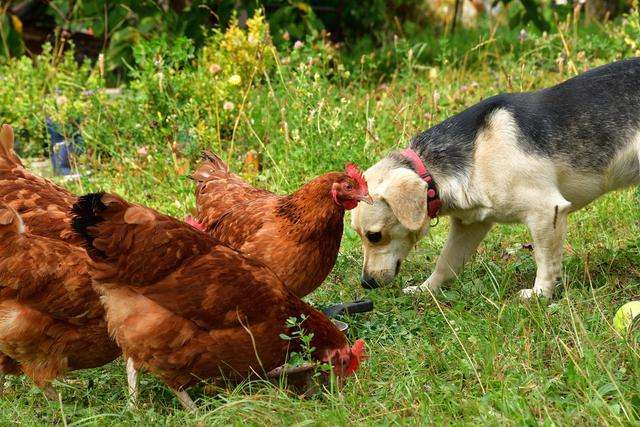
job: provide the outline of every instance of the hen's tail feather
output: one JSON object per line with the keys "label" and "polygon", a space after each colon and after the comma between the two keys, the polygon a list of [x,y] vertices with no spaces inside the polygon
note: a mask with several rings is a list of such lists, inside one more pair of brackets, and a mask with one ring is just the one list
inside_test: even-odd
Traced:
{"label": "hen's tail feather", "polygon": [[15,153],[13,149],[14,143],[14,135],[13,130],[11,126],[7,124],[3,124],[0,130],[0,164],[7,164],[15,166],[23,166],[20,160]]}
{"label": "hen's tail feather", "polygon": [[221,158],[214,153],[209,150],[204,150],[202,154],[203,159],[210,162],[211,166],[218,170],[222,171],[227,172],[229,171],[228,166]]}
{"label": "hen's tail feather", "polygon": [[225,162],[215,154],[205,149],[202,153],[203,162],[202,160],[195,170],[190,176],[190,178],[198,183],[202,183],[207,182],[213,179],[218,179],[222,176],[228,176],[229,170]]}
{"label": "hen's tail feather", "polygon": [[96,248],[93,244],[95,236],[89,229],[106,220],[100,214],[108,208],[103,202],[102,199],[104,192],[97,193],[92,193],[79,197],[77,202],[73,205],[72,210],[73,215],[72,226],[73,230],[85,240],[85,247],[87,251],[92,258],[106,258],[106,254],[102,251]]}

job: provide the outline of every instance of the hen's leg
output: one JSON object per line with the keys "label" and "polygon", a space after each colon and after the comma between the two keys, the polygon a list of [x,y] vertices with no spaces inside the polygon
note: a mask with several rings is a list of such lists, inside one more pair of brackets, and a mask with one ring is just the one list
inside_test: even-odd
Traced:
{"label": "hen's leg", "polygon": [[58,392],[55,389],[50,383],[48,383],[40,387],[47,399],[51,401],[53,401],[58,402],[59,398]]}
{"label": "hen's leg", "polygon": [[172,391],[176,396],[184,408],[189,411],[195,412],[197,409],[197,407],[186,391],[179,391],[172,388]]}
{"label": "hen's leg", "polygon": [[135,367],[135,365],[132,359],[128,357],[126,365],[128,386],[129,398],[129,406],[134,408],[137,404],[138,400],[138,373]]}
{"label": "hen's leg", "polygon": [[493,224],[489,222],[467,224],[463,224],[459,219],[451,218],[451,226],[446,243],[436,262],[435,269],[429,277],[423,284],[416,286],[410,286],[403,289],[405,293],[414,293],[428,290],[436,291],[446,282],[456,278],[462,269],[465,262],[472,257],[477,247],[491,228]]}
{"label": "hen's leg", "polygon": [[17,362],[4,354],[0,353],[0,394],[4,393],[4,382],[7,375],[21,375],[21,370]]}

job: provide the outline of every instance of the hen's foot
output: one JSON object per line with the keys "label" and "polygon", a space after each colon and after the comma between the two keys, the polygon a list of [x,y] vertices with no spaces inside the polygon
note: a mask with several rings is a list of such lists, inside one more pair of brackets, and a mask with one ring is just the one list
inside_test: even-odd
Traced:
{"label": "hen's foot", "polygon": [[178,399],[184,408],[189,411],[194,412],[197,410],[197,407],[186,391],[180,391],[173,389],[171,389]]}
{"label": "hen's foot", "polygon": [[58,402],[60,398],[59,394],[51,384],[47,384],[49,385],[46,385],[41,388],[46,398],[52,401]]}

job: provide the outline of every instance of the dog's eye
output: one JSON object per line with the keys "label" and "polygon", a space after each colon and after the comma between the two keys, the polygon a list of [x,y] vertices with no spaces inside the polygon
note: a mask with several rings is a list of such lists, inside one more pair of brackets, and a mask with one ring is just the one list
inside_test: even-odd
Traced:
{"label": "dog's eye", "polygon": [[381,232],[367,232],[366,234],[366,238],[372,243],[376,243],[380,241],[382,237],[382,236]]}

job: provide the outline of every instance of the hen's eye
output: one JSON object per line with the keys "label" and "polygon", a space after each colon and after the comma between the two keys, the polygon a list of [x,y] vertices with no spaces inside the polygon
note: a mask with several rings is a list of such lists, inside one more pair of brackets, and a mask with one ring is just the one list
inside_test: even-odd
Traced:
{"label": "hen's eye", "polygon": [[344,187],[348,190],[352,190],[353,188],[354,187],[350,184],[346,184],[346,187]]}
{"label": "hen's eye", "polygon": [[376,243],[380,241],[382,237],[382,236],[381,232],[367,232],[366,234],[366,238],[372,243]]}

